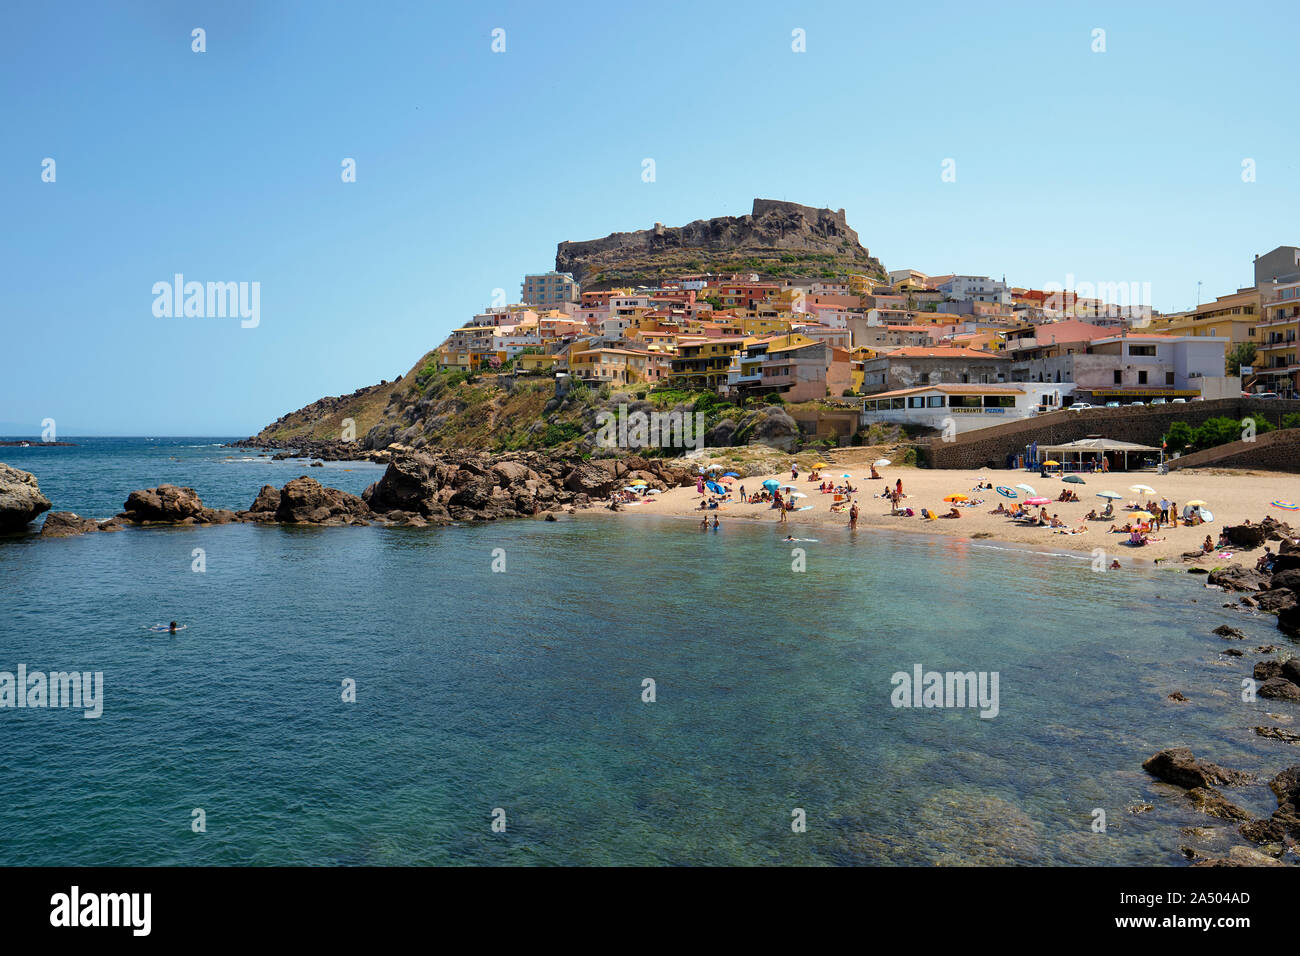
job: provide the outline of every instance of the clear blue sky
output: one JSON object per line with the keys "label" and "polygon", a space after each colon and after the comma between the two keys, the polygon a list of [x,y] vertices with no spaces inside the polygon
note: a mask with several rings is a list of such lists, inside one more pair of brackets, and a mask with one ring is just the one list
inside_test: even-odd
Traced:
{"label": "clear blue sky", "polygon": [[[516,300],[522,273],[553,267],[555,242],[747,211],[756,195],[840,208],[885,267],[1006,276],[1011,283],[1150,282],[1154,307],[1167,311],[1194,305],[1198,279],[1207,298],[1250,284],[1252,255],[1300,241],[1300,131],[1294,118],[1296,3],[889,4],[764,2],[623,4],[138,2],[9,4],[0,13],[0,273],[4,291],[0,431],[37,431],[44,417],[71,434],[250,434],[287,410],[401,373],[502,287]],[[179,271],[191,280],[261,282],[261,326],[245,330],[233,319],[154,317],[152,286]],[[357,160],[357,183],[339,181],[344,157]],[[206,29],[207,53],[191,53],[192,28]],[[43,158],[56,159],[56,183],[41,182]],[[793,29],[806,30],[807,53],[791,52]],[[1256,160],[1257,182],[1242,183],[1242,159]],[[656,159],[657,181],[641,182],[644,157]],[[943,159],[956,160],[957,182],[941,182]],[[506,30],[506,53],[490,51],[495,27]],[[1106,53],[1092,53],[1094,27],[1105,29]]]}

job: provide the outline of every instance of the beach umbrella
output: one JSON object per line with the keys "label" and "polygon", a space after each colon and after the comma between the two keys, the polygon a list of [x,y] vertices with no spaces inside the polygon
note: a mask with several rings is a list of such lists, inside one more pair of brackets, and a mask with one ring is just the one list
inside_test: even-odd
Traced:
{"label": "beach umbrella", "polygon": [[1004,486],[998,486],[996,490],[998,494],[1010,499],[1016,499],[1018,496],[1017,492]]}
{"label": "beach umbrella", "polygon": [[712,471],[719,470],[723,467],[717,463],[712,465],[708,466],[707,470]]}
{"label": "beach umbrella", "polygon": [[846,479],[850,479],[854,476],[848,473],[845,473],[841,475],[841,477]]}
{"label": "beach umbrella", "polygon": [[1077,475],[1070,475],[1063,478],[1063,482],[1070,483],[1086,484],[1086,481]]}
{"label": "beach umbrella", "polygon": [[1097,494],[1097,497],[1100,497],[1114,500],[1115,499],[1121,499],[1123,496],[1113,491],[1108,490]]}
{"label": "beach umbrella", "polygon": [[969,500],[968,496],[964,494],[954,494],[945,497],[943,500],[951,503],[961,502]]}
{"label": "beach umbrella", "polygon": [[1199,514],[1204,522],[1211,522],[1214,520],[1214,516],[1212,512],[1205,508],[1199,508]]}
{"label": "beach umbrella", "polygon": [[827,467],[827,463],[823,461],[813,462],[813,468],[822,468]]}
{"label": "beach umbrella", "polygon": [[1300,505],[1288,500],[1272,500],[1271,505],[1283,510],[1292,511],[1300,511]]}
{"label": "beach umbrella", "polygon": [[791,484],[786,484],[780,486],[783,490],[798,491],[798,486]]}
{"label": "beach umbrella", "polygon": [[1130,487],[1130,491],[1141,493],[1155,494],[1155,489],[1145,484],[1137,484]]}
{"label": "beach umbrella", "polygon": [[662,492],[662,489],[652,488],[644,492],[648,495],[653,494],[658,494]]}
{"label": "beach umbrella", "polygon": [[770,491],[780,487],[780,483],[774,479],[768,479],[763,482],[762,486]]}
{"label": "beach umbrella", "polygon": [[1016,488],[1025,492],[1030,495],[1036,494],[1035,489],[1031,486],[1025,483],[1020,483],[1015,486]]}
{"label": "beach umbrella", "polygon": [[648,484],[647,480],[642,479],[638,479],[631,482],[632,485],[637,486],[643,486]]}
{"label": "beach umbrella", "polygon": [[1141,520],[1149,520],[1154,517],[1151,513],[1143,510],[1139,510],[1131,513],[1131,517]]}
{"label": "beach umbrella", "polygon": [[1208,504],[1204,501],[1199,499],[1195,499],[1184,503],[1188,506],[1197,507],[1202,507]]}
{"label": "beach umbrella", "polygon": [[1053,460],[1049,460],[1042,463],[1045,466],[1059,466],[1060,462]]}
{"label": "beach umbrella", "polygon": [[792,499],[800,499],[805,498],[808,496],[804,493],[796,492],[788,496]]}
{"label": "beach umbrella", "polygon": [[631,486],[627,486],[623,488],[623,492],[630,492],[634,493],[639,492],[639,488]]}
{"label": "beach umbrella", "polygon": [[874,467],[882,467],[890,465],[892,461],[886,458],[881,458],[873,462]]}
{"label": "beach umbrella", "polygon": [[723,477],[728,477],[737,478],[741,476],[738,473],[732,472],[727,472]]}
{"label": "beach umbrella", "polygon": [[1026,499],[1026,504],[1038,506],[1048,504],[1046,503],[1051,503],[1051,499],[1039,496]]}
{"label": "beach umbrella", "polygon": [[728,475],[720,478],[719,481],[728,485],[735,482],[735,478]]}
{"label": "beach umbrella", "polygon": [[726,494],[728,490],[716,482],[711,481],[706,483],[706,487],[712,492],[716,494]]}

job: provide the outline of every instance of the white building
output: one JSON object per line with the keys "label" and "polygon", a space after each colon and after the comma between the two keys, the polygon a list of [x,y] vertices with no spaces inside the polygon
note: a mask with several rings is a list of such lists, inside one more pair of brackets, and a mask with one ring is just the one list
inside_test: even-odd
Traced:
{"label": "white building", "polygon": [[1063,398],[1073,390],[1072,383],[1025,383],[1012,385],[982,385],[948,384],[901,389],[872,395],[864,399],[861,420],[863,428],[877,422],[928,427],[951,434],[961,433],[1030,417],[1043,412],[1060,410]]}

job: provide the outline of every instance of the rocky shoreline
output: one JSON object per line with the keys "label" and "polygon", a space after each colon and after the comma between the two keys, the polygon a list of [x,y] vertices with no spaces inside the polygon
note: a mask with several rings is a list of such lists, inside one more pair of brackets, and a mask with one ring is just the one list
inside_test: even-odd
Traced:
{"label": "rocky shoreline", "polygon": [[[384,474],[359,496],[326,486],[303,474],[279,488],[265,484],[247,509],[237,511],[207,507],[195,489],[168,484],[130,492],[119,515],[100,522],[69,512],[49,512],[40,533],[42,537],[64,537],[131,526],[199,526],[244,522],[326,526],[377,524],[410,527],[445,526],[453,523],[544,516],[567,509],[569,513],[603,504],[616,490],[638,479],[659,490],[693,483],[696,473],[685,463],[636,457],[584,460],[533,452],[496,454],[472,451],[432,454],[399,448],[386,452],[390,459]],[[32,520],[52,507],[30,473],[0,465],[0,522],[9,531],[23,531]]]}
{"label": "rocky shoreline", "polygon": [[[1156,753],[1142,764],[1144,769],[1158,780],[1180,788],[1197,811],[1234,824],[1236,833],[1248,843],[1229,847],[1226,856],[1208,856],[1190,845],[1180,848],[1196,867],[1277,866],[1300,862],[1300,764],[1281,770],[1267,782],[1279,804],[1269,817],[1258,819],[1223,795],[1219,786],[1234,787],[1258,782],[1253,776],[1203,760],[1184,747],[1174,747]],[[1253,550],[1268,541],[1278,541],[1278,553],[1271,573],[1233,564],[1213,569],[1189,568],[1191,573],[1207,573],[1206,588],[1244,594],[1237,602],[1226,602],[1223,606],[1249,612],[1276,613],[1278,628],[1291,639],[1300,638],[1300,549],[1296,533],[1287,524],[1265,516],[1265,520],[1228,527],[1223,530],[1234,547]],[[1254,649],[1261,657],[1252,663],[1253,693],[1259,698],[1279,701],[1286,705],[1300,704],[1300,656],[1272,657],[1280,647],[1268,643]],[[1300,744],[1300,735],[1277,726],[1255,726],[1254,735],[1286,745]],[[1220,625],[1212,633],[1224,641],[1245,641],[1246,633],[1231,625]],[[1222,656],[1244,658],[1246,653],[1234,646],[1219,651]],[[1167,699],[1178,704],[1190,700],[1183,692],[1175,692]],[[1290,714],[1270,714],[1281,722],[1293,720]],[[1189,834],[1206,829],[1196,827],[1183,830]],[[1184,557],[1205,557],[1197,552]]]}

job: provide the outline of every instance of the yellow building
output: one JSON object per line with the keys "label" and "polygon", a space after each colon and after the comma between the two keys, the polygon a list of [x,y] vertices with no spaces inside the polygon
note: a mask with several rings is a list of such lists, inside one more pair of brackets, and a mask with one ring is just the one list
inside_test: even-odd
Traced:
{"label": "yellow building", "polygon": [[1230,343],[1225,354],[1229,354],[1234,346],[1248,342],[1260,345],[1256,328],[1262,317],[1261,294],[1259,288],[1248,288],[1203,304],[1191,311],[1152,317],[1147,330],[1153,333],[1166,333],[1183,336],[1204,336],[1226,338]]}
{"label": "yellow building", "polygon": [[677,387],[714,389],[726,383],[733,356],[744,347],[745,339],[738,336],[688,342],[678,341],[678,353],[672,360],[668,380],[669,384]]}
{"label": "yellow building", "polygon": [[782,313],[771,312],[763,314],[756,313],[739,319],[739,331],[746,336],[758,336],[789,333],[790,329],[790,313]]}
{"label": "yellow building", "polygon": [[529,352],[523,352],[516,357],[516,367],[520,372],[529,373],[543,373],[552,371],[559,364],[559,356],[554,354]]}
{"label": "yellow building", "polygon": [[602,383],[625,384],[653,381],[656,377],[650,353],[618,348],[605,347],[570,353],[568,363],[570,374],[585,381]]}
{"label": "yellow building", "polygon": [[864,274],[849,274],[847,278],[850,294],[863,295],[873,294],[879,282],[872,277]]}

